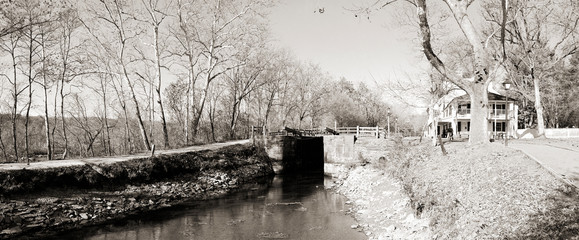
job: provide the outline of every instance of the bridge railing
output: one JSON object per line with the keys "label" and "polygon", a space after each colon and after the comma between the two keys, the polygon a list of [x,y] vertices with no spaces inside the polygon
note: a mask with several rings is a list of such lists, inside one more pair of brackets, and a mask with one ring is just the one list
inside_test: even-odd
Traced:
{"label": "bridge railing", "polygon": [[[386,137],[387,135],[386,129],[377,126],[375,127],[363,127],[358,126],[354,127],[338,127],[334,129],[328,129],[324,127],[320,127],[308,129],[299,129],[285,128],[280,130],[276,132],[270,132],[266,134],[273,136],[281,136],[294,135],[309,136],[332,135],[332,131],[336,132],[340,134],[353,134],[359,137],[374,137],[378,138],[381,136]],[[252,128],[252,136],[259,135],[263,134],[263,128],[254,126]]]}
{"label": "bridge railing", "polygon": [[386,136],[386,130],[383,128],[377,126],[375,127],[363,127],[357,126],[355,127],[336,127],[335,131],[341,134],[354,134],[358,137],[374,137],[378,138],[381,136]]}

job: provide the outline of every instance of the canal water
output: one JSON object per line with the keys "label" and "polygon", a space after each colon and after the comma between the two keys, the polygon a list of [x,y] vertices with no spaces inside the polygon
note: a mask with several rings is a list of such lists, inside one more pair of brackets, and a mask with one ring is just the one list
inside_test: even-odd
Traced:
{"label": "canal water", "polygon": [[191,201],[167,209],[163,209],[146,215],[124,220],[111,224],[86,228],[54,237],[60,239],[123,240],[147,240],[168,239],[172,240],[187,239],[339,239],[368,239],[363,233],[351,228],[356,222],[351,216],[346,214],[348,207],[345,197],[324,188],[324,183],[329,184],[330,179],[320,176],[276,176],[261,183],[244,186],[244,190],[219,199],[204,201]]}

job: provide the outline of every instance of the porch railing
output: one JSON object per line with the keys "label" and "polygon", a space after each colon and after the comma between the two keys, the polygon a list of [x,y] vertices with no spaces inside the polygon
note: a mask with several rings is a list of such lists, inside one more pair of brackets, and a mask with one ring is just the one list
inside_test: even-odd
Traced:
{"label": "porch railing", "polygon": [[470,115],[471,113],[471,109],[458,109],[457,114],[460,116]]}

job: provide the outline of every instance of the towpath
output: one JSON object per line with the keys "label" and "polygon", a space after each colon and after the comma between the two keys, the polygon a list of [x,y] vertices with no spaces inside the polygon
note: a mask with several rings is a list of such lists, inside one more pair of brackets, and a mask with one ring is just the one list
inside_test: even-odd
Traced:
{"label": "towpath", "polygon": [[569,182],[579,188],[579,151],[572,149],[539,143],[535,144],[534,143],[516,142],[509,144],[511,148],[517,149],[522,151],[538,162],[550,171],[567,182]]}
{"label": "towpath", "polygon": [[[29,169],[41,169],[62,167],[71,166],[78,166],[88,164],[109,164],[117,162],[127,161],[133,159],[146,157],[150,155],[150,153],[143,153],[139,154],[122,156],[100,157],[82,159],[60,160],[33,162],[28,165],[25,163],[14,163],[0,164],[0,171]],[[184,148],[167,150],[159,150],[155,151],[155,155],[167,155],[179,153],[202,151],[203,150],[212,150],[228,146],[239,144],[245,144],[251,141],[247,139],[245,140],[232,141],[221,143],[217,143],[204,145],[192,146]]]}

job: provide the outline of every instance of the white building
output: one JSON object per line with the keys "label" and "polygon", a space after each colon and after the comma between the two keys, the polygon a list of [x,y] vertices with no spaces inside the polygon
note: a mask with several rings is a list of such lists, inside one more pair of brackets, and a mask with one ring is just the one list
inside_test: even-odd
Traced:
{"label": "white building", "polygon": [[[447,138],[447,130],[451,127],[454,137],[464,138],[469,136],[470,128],[471,110],[470,97],[463,92],[456,97],[450,96],[441,99],[435,107],[434,123],[436,123],[436,134],[441,134]],[[495,139],[502,138],[506,135],[512,138],[517,136],[516,132],[518,125],[518,107],[514,99],[509,98],[508,102],[505,97],[496,93],[488,92],[488,127],[489,131],[488,136]],[[429,122],[429,128],[433,127],[433,122]],[[433,131],[429,131],[432,136]]]}

